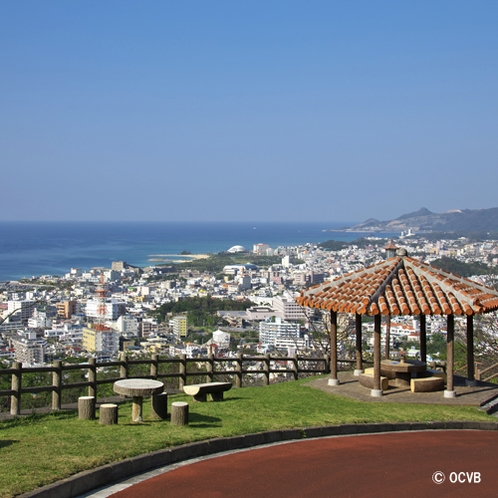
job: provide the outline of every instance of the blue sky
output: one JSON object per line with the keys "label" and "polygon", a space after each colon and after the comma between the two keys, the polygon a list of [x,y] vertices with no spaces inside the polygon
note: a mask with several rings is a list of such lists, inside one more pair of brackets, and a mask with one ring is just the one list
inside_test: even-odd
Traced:
{"label": "blue sky", "polygon": [[57,220],[334,221],[394,218],[424,206],[437,213],[459,208],[479,209],[498,206],[496,191],[498,176],[498,1],[300,1],[286,0],[166,1],[18,0],[0,2],[0,220]]}

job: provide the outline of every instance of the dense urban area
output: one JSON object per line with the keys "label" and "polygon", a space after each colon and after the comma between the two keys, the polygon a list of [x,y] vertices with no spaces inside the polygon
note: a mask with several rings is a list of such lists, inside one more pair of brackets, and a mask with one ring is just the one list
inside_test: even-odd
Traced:
{"label": "dense urban area", "polygon": [[[173,357],[183,353],[188,357],[210,353],[220,356],[230,356],[242,352],[312,355],[327,353],[327,313],[302,308],[293,301],[302,289],[359,269],[384,259],[386,239],[370,237],[347,243],[334,241],[291,247],[272,248],[262,242],[250,248],[235,246],[220,254],[190,256],[190,261],[139,268],[133,267],[122,261],[113,262],[111,268],[71,269],[62,277],[47,275],[2,283],[0,289],[1,334],[0,359],[5,368],[14,360],[26,366],[42,365],[60,359],[95,357],[102,361],[115,358],[121,350],[132,356],[156,354]],[[444,239],[417,235],[407,232],[394,241],[396,245],[406,249],[409,255],[484,284],[493,286],[498,262],[498,242],[491,240],[472,241],[466,238]],[[392,317],[388,323],[385,319],[382,326],[390,328],[390,349],[394,355],[401,351],[408,356],[418,357],[419,322],[415,317]],[[428,354],[437,358],[445,355],[444,340],[446,322],[442,317],[434,316],[427,319]],[[354,328],[345,315],[340,321],[341,355],[346,358],[354,351]],[[365,355],[369,354],[372,323],[364,321]],[[483,334],[494,338],[494,318],[482,322]],[[482,351],[493,353],[491,339]]]}

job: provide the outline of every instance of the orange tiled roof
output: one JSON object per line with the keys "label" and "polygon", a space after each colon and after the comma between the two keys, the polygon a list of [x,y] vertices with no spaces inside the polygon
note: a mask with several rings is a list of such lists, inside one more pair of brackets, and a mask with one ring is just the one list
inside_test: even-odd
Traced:
{"label": "orange tiled roof", "polygon": [[302,306],[324,309],[339,312],[375,315],[379,314],[388,315],[445,315],[449,314],[462,315],[471,315],[498,310],[498,294],[495,290],[406,256],[392,258],[364,269],[347,274],[332,281],[328,281],[303,291],[295,301]]}

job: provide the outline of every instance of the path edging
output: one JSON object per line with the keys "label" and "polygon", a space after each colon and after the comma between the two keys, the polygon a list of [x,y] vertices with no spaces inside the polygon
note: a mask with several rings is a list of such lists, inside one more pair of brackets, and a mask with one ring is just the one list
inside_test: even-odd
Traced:
{"label": "path edging", "polygon": [[498,430],[498,422],[460,421],[449,421],[445,422],[420,422],[347,424],[288,429],[206,440],[164,449],[124,460],[79,473],[65,479],[32,491],[22,494],[19,498],[73,498],[101,487],[107,486],[153,469],[195,458],[233,450],[249,448],[262,445],[286,441],[345,435],[368,434],[388,432],[432,430]]}

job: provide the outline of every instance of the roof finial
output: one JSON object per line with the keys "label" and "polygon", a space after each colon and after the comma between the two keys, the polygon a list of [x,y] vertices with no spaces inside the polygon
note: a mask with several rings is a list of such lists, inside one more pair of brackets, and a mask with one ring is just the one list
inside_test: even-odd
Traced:
{"label": "roof finial", "polygon": [[396,256],[396,252],[398,249],[399,248],[395,245],[394,244],[392,239],[391,238],[389,242],[384,248],[386,251],[386,258],[389,259]]}

